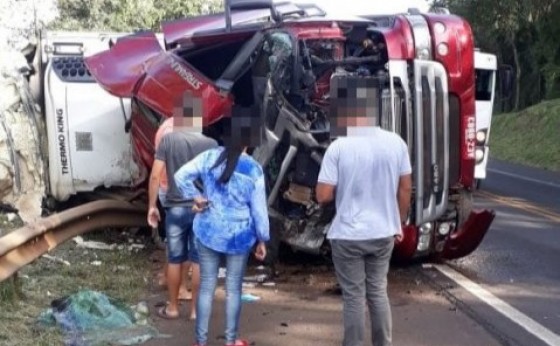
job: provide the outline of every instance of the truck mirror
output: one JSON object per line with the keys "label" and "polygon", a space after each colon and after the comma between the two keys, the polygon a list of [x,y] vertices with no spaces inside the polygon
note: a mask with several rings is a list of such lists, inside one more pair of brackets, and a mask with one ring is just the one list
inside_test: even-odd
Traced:
{"label": "truck mirror", "polygon": [[276,9],[273,0],[224,0],[225,13],[226,21],[226,27],[227,31],[231,31],[232,27],[232,15],[231,11],[237,10],[241,11],[245,10],[245,11],[261,9],[270,9],[272,18],[277,22],[281,20],[280,15]]}
{"label": "truck mirror", "polygon": [[502,99],[507,99],[512,96],[514,71],[511,65],[501,65],[498,71],[498,76],[499,84],[498,84],[500,88],[499,93]]}

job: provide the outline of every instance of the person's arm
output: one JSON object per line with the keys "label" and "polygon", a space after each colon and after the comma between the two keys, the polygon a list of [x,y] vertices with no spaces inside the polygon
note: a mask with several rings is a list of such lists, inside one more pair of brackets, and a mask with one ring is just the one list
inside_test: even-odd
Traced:
{"label": "person's arm", "polygon": [[338,183],[338,156],[339,152],[337,143],[335,140],[327,149],[323,158],[318,178],[318,182],[315,189],[316,199],[319,204],[326,204],[332,201],[335,197],[336,187]]}
{"label": "person's arm", "polygon": [[397,198],[399,209],[401,224],[403,224],[406,220],[407,216],[410,206],[411,201],[412,185],[412,170],[407,146],[405,142],[401,141],[402,145],[401,156],[399,171],[399,181],[397,193]]}
{"label": "person's arm", "polygon": [[156,204],[157,203],[158,191],[160,184],[162,175],[164,171],[165,167],[165,140],[162,140],[158,145],[156,152],[154,156],[154,160],[151,171],[149,183],[148,195],[149,199],[147,221],[151,227],[156,228],[158,223],[161,219],[159,211]]}
{"label": "person's arm", "polygon": [[152,168],[149,183],[149,208],[156,207],[158,193],[160,182],[161,176],[164,170],[165,166],[164,161],[155,158]]}
{"label": "person's arm", "polygon": [[412,183],[412,175],[410,174],[400,175],[399,182],[397,196],[400,215],[401,223],[402,225],[406,220],[407,216],[410,206],[411,201]]}
{"label": "person's arm", "polygon": [[269,227],[268,206],[267,202],[264,175],[260,175],[255,181],[255,185],[250,200],[250,210],[254,223],[257,235],[258,241],[262,242],[266,242],[270,240]]}
{"label": "person's arm", "polygon": [[268,212],[268,207],[266,195],[266,190],[264,176],[261,171],[260,176],[256,179],[255,184],[250,201],[250,212],[254,223],[258,241],[255,253],[255,257],[263,262],[267,255],[266,242],[270,240],[270,232]]}

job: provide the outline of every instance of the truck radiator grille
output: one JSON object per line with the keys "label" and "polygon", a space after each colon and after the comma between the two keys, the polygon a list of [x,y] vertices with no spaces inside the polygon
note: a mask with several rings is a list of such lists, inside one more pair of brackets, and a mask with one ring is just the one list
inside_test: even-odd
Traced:
{"label": "truck radiator grille", "polygon": [[441,64],[435,62],[416,60],[414,64],[414,148],[413,171],[416,190],[415,199],[416,211],[416,224],[435,220],[444,213],[447,207],[447,201],[449,185],[449,108],[448,91],[446,71]]}

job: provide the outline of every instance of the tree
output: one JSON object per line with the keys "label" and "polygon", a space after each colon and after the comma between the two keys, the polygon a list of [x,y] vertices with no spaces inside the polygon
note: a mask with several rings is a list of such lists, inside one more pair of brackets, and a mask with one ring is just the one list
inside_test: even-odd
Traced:
{"label": "tree", "polygon": [[50,29],[77,30],[116,31],[125,32],[139,30],[149,30],[158,31],[162,21],[179,19],[185,17],[217,12],[223,10],[222,0],[91,0],[57,0],[60,16],[50,25]]}

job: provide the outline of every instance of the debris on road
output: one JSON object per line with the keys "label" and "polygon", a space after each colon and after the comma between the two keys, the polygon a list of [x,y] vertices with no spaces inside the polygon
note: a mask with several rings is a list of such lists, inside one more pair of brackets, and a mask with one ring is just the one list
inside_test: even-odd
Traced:
{"label": "debris on road", "polygon": [[242,294],[241,299],[244,302],[253,302],[257,301],[261,299],[261,297],[257,296],[254,295],[249,293],[244,293],[246,294]]}
{"label": "debris on road", "polygon": [[55,256],[47,255],[49,254],[44,254],[42,257],[49,260],[69,266],[72,265],[68,261]]}
{"label": "debris on road", "polygon": [[39,326],[46,327],[61,327],[65,336],[65,345],[80,346],[86,346],[102,344],[121,345],[131,345],[140,344],[153,338],[162,337],[168,337],[159,333],[157,329],[147,323],[148,309],[146,302],[141,302],[135,306],[128,307],[124,304],[97,291],[84,290],[65,297],[53,300],[50,307],[38,316]]}
{"label": "debris on road", "polygon": [[91,249],[104,250],[113,250],[117,248],[117,244],[110,244],[110,245],[103,242],[95,241],[84,241],[83,237],[79,236],[77,236],[73,238],[73,240],[77,245],[79,247]]}

